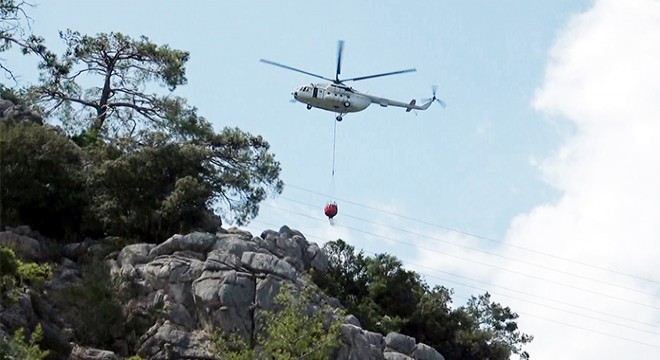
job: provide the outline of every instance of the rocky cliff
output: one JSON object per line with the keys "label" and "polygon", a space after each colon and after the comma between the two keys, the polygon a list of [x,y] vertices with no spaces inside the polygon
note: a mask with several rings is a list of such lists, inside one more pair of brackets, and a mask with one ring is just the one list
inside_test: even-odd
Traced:
{"label": "rocky cliff", "polygon": [[[175,235],[160,244],[133,244],[121,247],[116,239],[55,246],[25,226],[0,232],[0,245],[12,248],[23,258],[42,261],[47,260],[57,265],[54,274],[41,293],[25,292],[14,302],[0,304],[0,337],[6,337],[20,327],[32,330],[40,323],[45,333],[44,342],[60,359],[120,359],[134,352],[147,359],[214,359],[211,349],[212,332],[216,329],[235,331],[248,338],[259,332],[258,318],[261,311],[274,309],[274,298],[285,283],[299,290],[310,284],[309,270],[325,273],[328,263],[327,257],[317,244],[307,241],[300,232],[284,226],[278,231],[266,230],[259,236],[234,228],[213,234],[197,232],[185,235]],[[55,301],[48,295],[81,282],[85,261],[93,267],[108,269],[127,324],[117,329],[109,329],[104,340],[116,352],[79,346],[73,342],[80,332],[63,314],[76,312],[75,305],[64,309],[61,302]],[[335,359],[402,359],[438,360],[444,358],[437,351],[404,335],[391,333],[386,336],[361,329],[358,318],[350,316],[335,319],[341,322],[342,345],[336,354]],[[342,308],[335,299],[318,296],[316,304]]]}

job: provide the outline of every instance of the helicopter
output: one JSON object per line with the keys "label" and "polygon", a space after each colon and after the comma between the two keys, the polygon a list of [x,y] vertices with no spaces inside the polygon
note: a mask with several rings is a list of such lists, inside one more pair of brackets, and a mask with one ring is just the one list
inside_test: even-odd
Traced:
{"label": "helicopter", "polygon": [[437,87],[433,87],[432,98],[423,100],[423,104],[417,105],[416,100],[412,99],[409,103],[371,95],[360,92],[346,85],[345,82],[362,80],[412,72],[416,72],[415,68],[346,79],[340,79],[342,57],[344,41],[339,40],[338,45],[337,63],[335,79],[332,79],[265,59],[259,59],[264,63],[301,73],[328,81],[330,83],[312,83],[300,86],[291,93],[296,101],[306,104],[308,110],[317,108],[336,113],[336,120],[341,121],[346,114],[362,111],[372,104],[377,104],[383,107],[393,106],[405,108],[407,113],[413,110],[427,110],[433,102],[438,102],[441,106],[446,107],[444,102],[436,98],[436,91]]}

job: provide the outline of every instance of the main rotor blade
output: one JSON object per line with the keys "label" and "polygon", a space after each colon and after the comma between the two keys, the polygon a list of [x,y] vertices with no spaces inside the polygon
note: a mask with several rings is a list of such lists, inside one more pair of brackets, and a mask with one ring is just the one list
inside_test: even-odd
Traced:
{"label": "main rotor blade", "polygon": [[334,80],[315,74],[298,69],[285,65],[263,59],[260,59],[261,62],[283,68],[301,73],[311,76],[326,80],[327,81],[334,82]]}
{"label": "main rotor blade", "polygon": [[337,60],[336,77],[335,81],[339,83],[339,76],[341,72],[341,66],[344,43],[343,39],[338,42],[338,51]]}
{"label": "main rotor blade", "polygon": [[362,80],[379,77],[393,75],[405,73],[414,72],[417,70],[413,68],[414,69],[409,69],[398,71],[392,72],[373,75],[359,77],[341,80],[342,82],[351,81],[357,81]]}

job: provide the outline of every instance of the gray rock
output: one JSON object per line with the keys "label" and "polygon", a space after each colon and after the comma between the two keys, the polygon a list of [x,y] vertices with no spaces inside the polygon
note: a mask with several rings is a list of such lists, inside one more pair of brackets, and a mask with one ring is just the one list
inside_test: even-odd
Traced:
{"label": "gray rock", "polygon": [[339,360],[358,360],[373,359],[373,355],[370,344],[367,341],[363,334],[363,330],[356,326],[349,324],[343,324],[340,329],[343,343],[338,352],[336,359]]}
{"label": "gray rock", "polygon": [[201,253],[205,253],[209,251],[217,240],[214,234],[196,232],[183,236],[178,234],[173,236],[155,247],[149,252],[149,257],[156,257],[162,255],[170,255],[178,251],[189,251]]}
{"label": "gray rock", "polygon": [[206,359],[210,360],[215,359],[212,355],[209,350],[210,345],[208,337],[197,331],[190,332],[182,330],[169,321],[154,324],[141,339],[142,344],[137,353],[146,355],[148,359],[157,360],[194,359]]}
{"label": "gray rock", "polygon": [[258,280],[257,283],[255,300],[256,298],[256,306],[261,309],[268,310],[273,309],[275,297],[279,294],[282,285],[282,281],[271,275],[267,275],[267,276]]}
{"label": "gray rock", "polygon": [[345,321],[346,324],[350,324],[355,326],[358,327],[362,327],[358,318],[351,314],[351,315],[346,316]]}
{"label": "gray rock", "polygon": [[238,270],[240,270],[242,264],[240,257],[233,254],[229,253],[222,252],[218,250],[212,250],[208,255],[205,262],[203,270],[206,271]]}
{"label": "gray rock", "polygon": [[273,255],[269,254],[250,252],[244,252],[241,260],[242,264],[248,269],[254,272],[259,273],[272,274],[290,280],[295,280],[296,272],[294,268],[287,262],[280,259]]}
{"label": "gray rock", "polygon": [[385,350],[385,339],[383,335],[379,333],[367,331],[363,331],[366,338],[369,343],[377,348],[382,352]]}
{"label": "gray rock", "polygon": [[20,258],[32,261],[42,261],[48,258],[46,254],[45,248],[42,242],[33,238],[22,234],[18,234],[12,231],[4,231],[0,233],[0,245],[12,249],[16,254]]}
{"label": "gray rock", "polygon": [[204,272],[201,277],[193,283],[193,290],[196,309],[200,321],[204,326],[211,327],[219,326],[226,331],[238,331],[243,337],[251,336],[253,328],[253,315],[256,286],[254,277],[250,274],[230,270],[228,271]]}
{"label": "gray rock", "polygon": [[134,244],[126,246],[122,249],[117,257],[117,262],[119,266],[123,266],[129,264],[133,266],[137,264],[142,264],[147,262],[151,259],[149,256],[149,252],[157,245],[151,244]]}
{"label": "gray rock", "polygon": [[11,304],[4,304],[0,309],[0,323],[2,323],[11,334],[20,328],[29,329],[33,328],[37,324],[38,320],[37,315],[32,307],[32,300],[30,295],[26,293],[19,294],[16,302]]}
{"label": "gray rock", "polygon": [[279,232],[280,236],[290,238],[296,235],[301,236],[304,240],[304,236],[300,231],[296,230],[293,230],[284,224],[280,229]]}
{"label": "gray rock", "polygon": [[383,354],[385,359],[388,360],[414,360],[414,359],[410,357],[400,353],[394,352],[386,352],[384,353]]}
{"label": "gray rock", "polygon": [[425,344],[418,343],[413,351],[412,356],[415,360],[445,360],[443,356],[437,351],[433,348]]}
{"label": "gray rock", "polygon": [[159,257],[148,263],[143,265],[137,265],[138,273],[145,278],[147,285],[155,291],[159,289],[165,290],[168,296],[172,298],[172,301],[179,303],[189,309],[194,308],[194,302],[191,287],[192,282],[201,276],[203,269],[204,263],[197,259],[174,255]]}
{"label": "gray rock", "polygon": [[391,332],[385,338],[386,352],[387,350],[398,352],[407,355],[411,355],[415,347],[416,343],[415,339],[409,336],[404,335],[399,333]]}
{"label": "gray rock", "polygon": [[244,252],[257,252],[258,248],[257,244],[251,241],[247,238],[239,235],[233,234],[224,234],[220,235],[217,235],[217,241],[213,246],[212,250],[217,250],[222,253],[226,253],[234,255],[241,258]]}
{"label": "gray rock", "polygon": [[103,258],[114,250],[116,245],[112,244],[121,240],[117,238],[107,238],[102,241],[87,239],[83,242],[67,244],[61,247],[61,252],[62,256],[75,261],[84,260],[82,259],[93,260]]}
{"label": "gray rock", "polygon": [[278,232],[271,229],[266,229],[268,230],[264,230],[260,235],[260,238],[264,240],[271,238],[273,239],[279,235],[279,233]]}
{"label": "gray rock", "polygon": [[383,351],[372,345],[370,345],[371,355],[371,360],[385,360],[385,357]]}
{"label": "gray rock", "polygon": [[305,256],[305,260],[309,267],[323,274],[327,272],[329,264],[329,261],[327,256],[319,247],[316,243],[309,243],[309,247],[306,249]]}
{"label": "gray rock", "polygon": [[14,104],[12,101],[5,99],[0,99],[0,114],[1,114],[6,110],[14,106]]}
{"label": "gray rock", "polygon": [[248,231],[240,229],[235,227],[230,227],[232,228],[227,229],[227,233],[230,234],[238,235],[239,236],[247,239],[251,239],[253,237],[252,234]]}
{"label": "gray rock", "polygon": [[68,360],[117,360],[119,359],[116,354],[110,351],[95,349],[93,348],[83,347],[76,345],[72,350],[69,356]]}
{"label": "gray rock", "polygon": [[163,307],[163,310],[166,315],[167,319],[171,321],[173,324],[180,325],[185,330],[189,331],[194,329],[196,324],[195,320],[189,311],[181,304],[176,303],[167,301]]}

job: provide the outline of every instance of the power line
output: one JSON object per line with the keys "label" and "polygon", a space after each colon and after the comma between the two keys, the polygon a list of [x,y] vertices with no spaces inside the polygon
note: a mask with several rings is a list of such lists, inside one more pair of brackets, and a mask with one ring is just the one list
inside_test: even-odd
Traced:
{"label": "power line", "polygon": [[[532,317],[585,331],[643,345],[655,348],[660,348],[660,346],[621,336],[572,324],[541,316],[524,312],[515,312],[527,316]],[[599,321],[609,323],[613,325],[627,328],[656,336],[660,334],[642,329],[587,315],[531,301],[504,294],[499,294],[490,292],[492,295],[503,296],[559,311],[589,318]],[[423,273],[418,273],[421,275],[436,278],[463,286],[485,291],[487,290],[465,284]],[[326,240],[318,236],[306,234],[305,236],[314,237],[321,240]],[[421,265],[402,260],[406,263],[422,267],[426,267]],[[258,222],[268,226],[274,226],[274,225],[255,220],[254,222]],[[469,300],[468,298],[454,294],[454,296],[465,300]],[[641,324],[656,327],[656,325],[649,324],[640,322]],[[638,322],[638,321],[625,318],[621,318],[628,321]],[[440,271],[436,269],[431,269],[434,271]],[[546,299],[545,300],[555,301],[556,300]],[[542,298],[537,296],[531,295],[535,297]]]}
{"label": "power line", "polygon": [[[400,258],[400,260],[411,265],[428,269],[432,271],[441,273],[471,281],[484,284],[493,287],[543,300],[548,301],[607,316],[627,321],[636,323],[650,327],[660,328],[660,325],[653,324],[640,321],[593,309],[554,299],[543,297],[526,292],[467,277],[419,264]],[[483,291],[492,291],[452,280],[420,272],[420,274],[430,277],[454,283],[466,287],[468,287]],[[516,297],[506,294],[496,294],[502,296],[506,296],[511,298],[536,304],[558,310],[580,315],[580,313],[562,309]],[[599,318],[588,315],[581,315],[583,316],[619,325],[640,331],[648,332],[648,330],[641,329]],[[328,240],[317,236],[306,234],[304,236],[315,238],[323,241]],[[274,226],[270,224],[254,220],[267,226]],[[368,251],[372,254],[377,254],[376,252]],[[660,335],[660,334],[651,333],[655,335]]]}
{"label": "power line", "polygon": [[[490,264],[460,256],[451,254],[412,243],[391,238],[369,232],[358,228],[342,225],[335,225],[336,227],[340,227],[362,233],[380,239],[388,240],[413,247],[419,249],[470,262],[484,266],[488,266],[499,270],[539,280],[570,288],[584,292],[632,304],[657,310],[660,310],[660,307],[655,306],[624,298],[607,294],[577,286],[525,273],[520,272],[496,265]],[[318,221],[324,222],[324,220],[305,214],[289,210],[287,210],[288,212]],[[263,205],[272,206],[268,204]]]}
{"label": "power line", "polygon": [[648,282],[660,284],[660,281],[643,277],[638,275],[632,274],[584,262],[579,260],[571,259],[541,251],[529,248],[501,240],[491,238],[459,229],[446,226],[414,218],[378,208],[352,201],[340,198],[291,184],[287,183],[286,186],[287,187],[337,200],[343,202],[368,209],[397,217],[418,223],[465,235],[482,240],[492,242],[530,252],[556,259],[577,264],[588,267]]}
{"label": "power line", "polygon": [[[444,281],[453,283],[465,287],[476,289],[482,291],[486,291],[494,295],[506,297],[516,300],[521,301],[554,310],[560,311],[569,314],[580,316],[591,319],[634,330],[657,336],[660,336],[660,333],[658,333],[621,323],[574,311],[568,310],[553,306],[506,294],[498,293],[471,285],[440,277],[425,273],[420,273],[422,275]],[[433,271],[439,271],[436,269],[430,268],[401,259],[405,263],[412,265],[429,269]],[[658,327],[658,326],[651,324],[639,322],[647,326],[654,327]],[[556,301],[541,297],[537,297],[545,300]],[[635,321],[625,318],[623,318],[628,321]],[[501,287],[496,285],[490,285],[496,287]],[[459,277],[458,275],[452,275]],[[598,312],[604,314],[604,312]]]}
{"label": "power line", "polygon": [[[645,295],[660,298],[660,295],[646,292],[635,288],[629,287],[598,279],[562,270],[536,263],[506,256],[462,244],[457,244],[449,241],[393,226],[379,223],[366,219],[344,213],[341,215],[378,226],[387,228],[417,236],[446,244],[497,257],[510,261],[516,262],[535,267],[591,281],[639,293]],[[285,197],[280,196],[281,199],[313,208],[316,206]]]}

